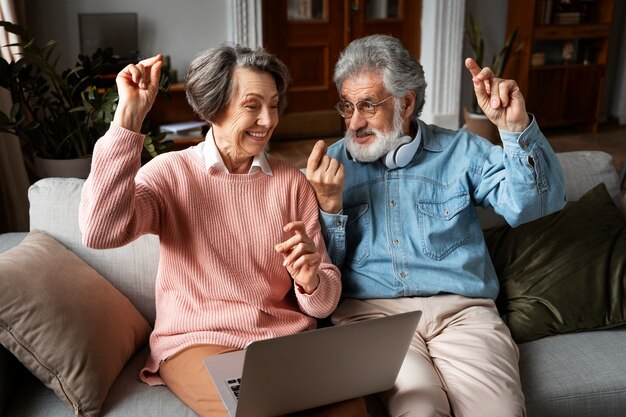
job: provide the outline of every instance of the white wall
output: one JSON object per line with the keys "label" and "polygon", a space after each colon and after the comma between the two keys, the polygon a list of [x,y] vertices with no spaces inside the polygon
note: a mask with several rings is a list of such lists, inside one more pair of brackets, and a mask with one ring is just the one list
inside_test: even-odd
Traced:
{"label": "white wall", "polygon": [[461,74],[463,67],[463,58],[461,54],[463,39],[463,24],[465,13],[465,0],[448,0],[444,2],[437,0],[423,0],[422,4],[421,37],[420,61],[423,66],[427,84],[425,105],[421,117],[424,122],[451,129],[457,129],[461,126],[459,122]]}
{"label": "white wall", "polygon": [[[479,20],[485,44],[484,59],[483,66],[491,66],[493,56],[497,53],[504,43],[506,32],[506,24],[508,8],[508,2],[499,0],[466,0],[466,9],[467,13],[471,13],[475,19]],[[461,80],[461,100],[462,106],[470,106],[473,100],[474,92],[470,74],[467,69],[463,66]],[[465,57],[474,57],[473,53],[466,39],[465,40],[463,53]],[[462,111],[459,116],[462,118]]]}
{"label": "white wall", "polygon": [[183,78],[190,61],[201,51],[227,41],[232,41],[232,33],[230,13],[232,0],[59,0],[26,0],[27,21],[41,46],[51,38],[62,43],[56,48],[61,55],[60,68],[67,68],[77,61],[79,49],[78,13],[134,12],[138,13],[139,44],[140,54],[146,56],[162,53],[170,56],[172,66],[178,73],[179,79]]}

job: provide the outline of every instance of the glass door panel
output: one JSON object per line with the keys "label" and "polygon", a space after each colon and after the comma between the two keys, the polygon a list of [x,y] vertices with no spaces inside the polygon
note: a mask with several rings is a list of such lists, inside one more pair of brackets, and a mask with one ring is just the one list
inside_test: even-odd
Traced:
{"label": "glass door panel", "polygon": [[400,12],[401,8],[400,4],[401,0],[365,0],[364,2],[365,20],[369,21],[376,20],[380,20],[397,19],[401,18]]}
{"label": "glass door panel", "polygon": [[327,0],[288,0],[287,9],[287,16],[289,21],[326,21],[327,19],[326,4]]}

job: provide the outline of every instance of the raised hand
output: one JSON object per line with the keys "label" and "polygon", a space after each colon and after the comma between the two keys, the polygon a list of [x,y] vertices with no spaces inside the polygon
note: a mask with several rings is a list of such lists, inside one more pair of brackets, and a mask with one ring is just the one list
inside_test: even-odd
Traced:
{"label": "raised hand", "polygon": [[467,58],[465,61],[465,65],[472,75],[472,79],[475,93],[479,105],[485,114],[499,129],[514,132],[521,132],[529,125],[530,119],[526,110],[523,96],[518,86],[514,80],[496,78],[492,70],[487,67],[481,69],[473,59]]}
{"label": "raised hand", "polygon": [[343,205],[342,196],[344,184],[344,169],[343,165],[333,158],[329,157],[326,153],[327,146],[322,139],[316,142],[307,162],[306,175],[308,180],[312,185],[315,191],[320,208],[325,212],[335,214],[341,210]]}
{"label": "raised hand", "polygon": [[129,64],[116,76],[116,83],[118,88],[119,100],[117,108],[114,117],[114,122],[119,125],[132,131],[139,132],[144,119],[155,101],[158,92],[160,72],[164,58],[160,54],[153,57],[143,60],[136,64]]}
{"label": "raised hand", "polygon": [[306,293],[310,294],[316,289],[319,284],[318,270],[321,262],[321,255],[314,243],[307,235],[305,225],[302,221],[293,221],[284,226],[283,231],[294,234],[287,240],[275,245],[275,250],[284,256],[284,260],[283,264],[287,269],[289,273],[296,283],[301,286]]}

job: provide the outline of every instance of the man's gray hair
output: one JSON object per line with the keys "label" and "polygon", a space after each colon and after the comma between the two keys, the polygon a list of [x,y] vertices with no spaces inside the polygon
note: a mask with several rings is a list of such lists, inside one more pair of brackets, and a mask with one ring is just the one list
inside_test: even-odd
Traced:
{"label": "man's gray hair", "polygon": [[195,112],[204,120],[211,122],[223,111],[230,102],[234,86],[233,79],[233,73],[236,68],[247,69],[270,74],[274,79],[278,92],[278,109],[280,114],[285,109],[287,102],[286,97],[290,76],[288,68],[277,58],[262,48],[254,49],[238,45],[224,45],[204,51],[191,62],[186,77],[185,87],[187,100]]}
{"label": "man's gray hair", "polygon": [[382,75],[385,88],[391,94],[396,97],[403,97],[408,91],[414,91],[416,96],[415,108],[412,115],[412,119],[417,119],[423,110],[425,95],[426,83],[422,66],[403,45],[398,39],[387,35],[373,35],[354,40],[348,46],[341,54],[336,64],[334,74],[334,81],[340,93],[343,82],[348,78],[364,72],[376,72]]}

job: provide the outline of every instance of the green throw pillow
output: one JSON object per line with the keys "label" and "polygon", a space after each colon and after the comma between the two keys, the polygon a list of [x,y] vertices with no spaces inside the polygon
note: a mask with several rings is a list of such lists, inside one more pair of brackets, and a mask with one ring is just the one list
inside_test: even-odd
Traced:
{"label": "green throw pillow", "polygon": [[485,231],[485,237],[501,286],[498,301],[515,341],[521,343],[556,334],[612,327],[626,323],[626,221],[608,193],[605,184],[600,184],[587,192],[579,201],[569,203],[563,210],[515,228],[504,226]]}

